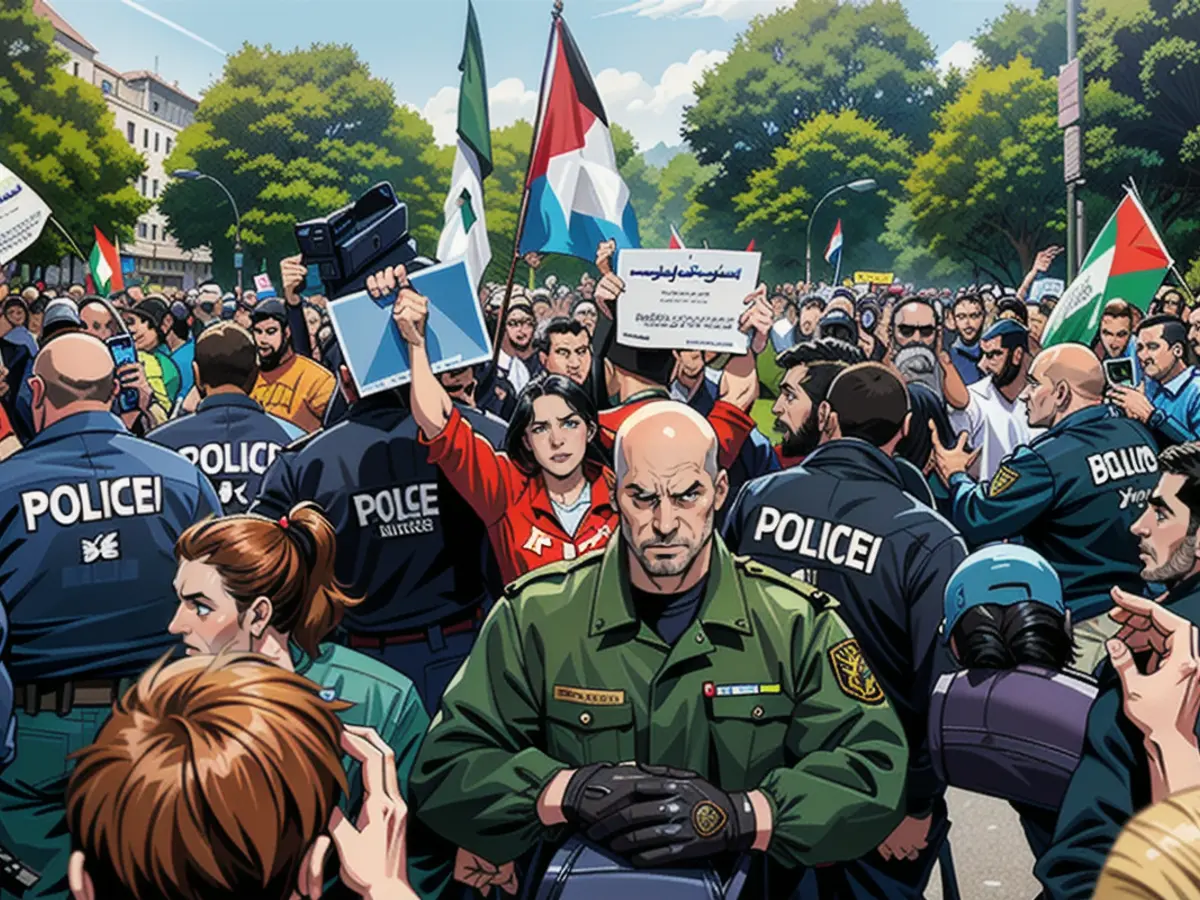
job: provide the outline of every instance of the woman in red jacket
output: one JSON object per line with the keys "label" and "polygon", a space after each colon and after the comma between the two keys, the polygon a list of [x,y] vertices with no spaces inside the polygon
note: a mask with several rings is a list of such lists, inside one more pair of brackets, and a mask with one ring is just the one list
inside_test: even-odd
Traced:
{"label": "woman in red jacket", "polygon": [[611,494],[613,475],[599,460],[593,444],[599,430],[597,411],[588,394],[568,378],[552,374],[535,378],[522,392],[508,430],[505,452],[499,452],[475,432],[456,409],[430,365],[424,338],[429,302],[409,288],[402,266],[370,277],[366,283],[371,296],[383,296],[401,286],[392,314],[409,347],[412,376],[410,405],[415,420],[430,451],[430,458],[484,521],[505,582],[548,563],[573,559],[584,553],[603,548],[619,527]]}

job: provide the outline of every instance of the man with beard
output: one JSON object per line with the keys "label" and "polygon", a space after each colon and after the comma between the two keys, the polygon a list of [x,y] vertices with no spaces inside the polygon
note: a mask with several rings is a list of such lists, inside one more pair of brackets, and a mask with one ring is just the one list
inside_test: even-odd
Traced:
{"label": "man with beard", "polygon": [[978,294],[965,294],[956,299],[951,314],[954,321],[957,338],[950,348],[950,355],[956,369],[965,384],[969,385],[983,378],[983,373],[979,367],[981,353],[979,342],[986,316],[986,307],[983,299]]}
{"label": "man with beard", "polygon": [[268,413],[289,422],[310,433],[321,427],[326,409],[335,388],[334,377],[327,369],[294,351],[287,313],[283,303],[276,299],[268,299],[257,305],[253,315],[253,331],[258,353],[260,371],[251,396]]}
{"label": "man with beard", "polygon": [[949,353],[940,346],[938,335],[942,317],[936,301],[915,295],[900,300],[894,308],[889,325],[889,339],[892,363],[906,383],[922,384],[939,396],[943,396],[954,405],[967,403],[966,389]]}
{"label": "man with beard", "polygon": [[864,361],[863,352],[855,345],[829,337],[804,342],[778,356],[776,363],[785,372],[780,383],[778,396],[772,407],[776,429],[783,437],[775,452],[783,468],[789,468],[800,463],[819,443],[818,410],[835,378],[846,367]]}
{"label": "man with beard", "polygon": [[[1162,754],[1159,746],[1151,745],[1125,713],[1120,679],[1110,662],[1105,662],[1098,675],[1100,689],[1089,714],[1083,753],[1063,801],[1053,844],[1034,869],[1048,900],[1082,900],[1092,897],[1101,868],[1117,837],[1128,820],[1152,801],[1148,753]],[[1192,442],[1167,449],[1159,457],[1160,477],[1149,498],[1147,508],[1131,529],[1142,566],[1141,575],[1147,584],[1164,583],[1169,591],[1158,600],[1165,608],[1195,624],[1200,624],[1200,560],[1197,556],[1197,530],[1200,525],[1200,444]],[[1122,623],[1128,620],[1129,614],[1115,610],[1110,616]],[[1192,723],[1186,723],[1186,733],[1194,731]]]}
{"label": "man with beard", "polygon": [[948,397],[951,423],[957,432],[966,432],[970,446],[979,450],[978,475],[981,480],[990,480],[999,468],[1001,461],[1015,451],[1018,446],[1030,443],[1043,429],[1030,427],[1024,409],[1018,408],[1018,398],[1026,388],[1029,359],[1029,339],[1027,330],[1018,321],[1003,319],[996,322],[984,335],[980,343],[981,354],[980,367],[985,374],[983,379],[967,387],[967,403],[960,405]]}
{"label": "man with beard", "polygon": [[990,481],[978,482],[966,475],[979,451],[967,451],[965,435],[950,449],[934,436],[934,467],[951,494],[952,520],[971,546],[1020,537],[1025,545],[1045,557],[1061,577],[1065,602],[1071,611],[1077,668],[1090,673],[1104,656],[1104,643],[1117,629],[1103,614],[1110,606],[1109,590],[1114,584],[1129,592],[1141,591],[1141,565],[1126,536],[1157,479],[1157,448],[1150,430],[1102,402],[1105,384],[1100,362],[1087,345],[1066,343],[1041,352],[1030,366],[1020,398],[1027,407],[1028,426],[1047,430],[1003,460]]}
{"label": "man with beard", "polygon": [[1187,364],[1187,330],[1182,321],[1172,316],[1162,315],[1149,317],[1138,327],[1136,339],[1137,361],[1145,377],[1142,383],[1136,386],[1113,385],[1109,387],[1108,399],[1129,417],[1145,424],[1152,430],[1163,446],[1191,441],[1200,437],[1200,371]]}
{"label": "man with beard", "polygon": [[[492,864],[502,884],[511,878],[510,864],[544,842],[552,847],[574,831],[643,869],[710,860],[721,867],[748,850],[767,854],[766,865],[752,868],[752,879],[768,870],[772,895],[786,896],[805,868],[857,857],[875,847],[896,823],[907,756],[896,716],[826,594],[730,553],[714,530],[715,515],[728,495],[727,475],[719,469],[717,433],[700,414],[675,401],[655,401],[636,410],[621,426],[616,437],[616,488],[622,532],[601,552],[543,567],[511,584],[484,624],[475,647],[449,687],[420,751],[411,782],[417,816],[445,839]],[[766,895],[762,882],[746,885],[747,896]],[[656,876],[630,894],[642,896]]]}
{"label": "man with beard", "polygon": [[816,870],[806,881],[801,897],[921,898],[949,826],[943,791],[929,754],[927,732],[929,697],[940,672],[939,629],[946,583],[967,552],[960,535],[944,518],[906,491],[905,478],[893,458],[911,423],[907,390],[898,376],[883,364],[864,362],[840,371],[817,410],[820,444],[798,467],[748,483],[731,508],[724,537],[732,550],[838,597],[841,614],[862,645],[862,655],[903,724],[910,750],[903,821],[878,846],[852,863]]}

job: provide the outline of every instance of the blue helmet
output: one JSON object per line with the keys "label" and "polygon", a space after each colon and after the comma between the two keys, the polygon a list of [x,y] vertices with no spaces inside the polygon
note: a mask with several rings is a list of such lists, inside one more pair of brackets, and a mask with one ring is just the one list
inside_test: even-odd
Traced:
{"label": "blue helmet", "polygon": [[948,642],[956,624],[969,609],[987,604],[1010,606],[1026,601],[1039,602],[1066,616],[1060,579],[1048,562],[1039,554],[1024,546],[1012,544],[997,544],[982,548],[966,557],[953,573],[947,584],[944,601],[943,640]]}

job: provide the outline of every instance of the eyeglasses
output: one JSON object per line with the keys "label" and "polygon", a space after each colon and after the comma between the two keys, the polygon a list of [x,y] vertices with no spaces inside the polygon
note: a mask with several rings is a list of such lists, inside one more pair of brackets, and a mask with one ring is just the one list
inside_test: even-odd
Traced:
{"label": "eyeglasses", "polygon": [[533,326],[535,322],[534,318],[522,317],[512,317],[510,316],[507,321],[507,325],[511,327]]}
{"label": "eyeglasses", "polygon": [[896,326],[896,330],[901,337],[907,338],[911,338],[919,334],[923,338],[933,338],[936,332],[936,327],[931,325],[926,325],[918,326],[901,324]]}

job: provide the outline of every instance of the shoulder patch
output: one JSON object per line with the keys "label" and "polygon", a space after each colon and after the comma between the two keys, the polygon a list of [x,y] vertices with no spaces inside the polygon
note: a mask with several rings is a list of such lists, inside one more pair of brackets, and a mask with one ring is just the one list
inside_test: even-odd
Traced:
{"label": "shoulder patch", "polygon": [[881,686],[863,656],[857,640],[853,638],[848,638],[831,647],[827,652],[837,685],[844,694],[867,705],[881,705],[886,698]]}
{"label": "shoulder patch", "polygon": [[988,495],[990,499],[998,496],[1008,490],[1016,484],[1021,477],[1019,473],[1007,465],[1002,465],[997,471],[989,483],[988,490]]}
{"label": "shoulder patch", "polygon": [[519,577],[504,587],[505,597],[513,598],[517,596],[530,586],[539,582],[563,578],[574,571],[593,565],[598,565],[603,557],[603,551],[595,551],[568,561],[559,561],[542,566]]}

